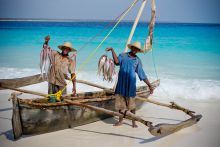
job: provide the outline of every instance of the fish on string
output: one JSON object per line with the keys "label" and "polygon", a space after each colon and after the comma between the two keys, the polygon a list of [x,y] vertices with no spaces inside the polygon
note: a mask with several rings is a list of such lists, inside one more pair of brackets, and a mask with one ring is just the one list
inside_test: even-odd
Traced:
{"label": "fish on string", "polygon": [[40,54],[40,64],[41,76],[43,77],[44,72],[46,75],[46,79],[48,76],[48,74],[52,66],[52,63],[54,63],[54,57],[52,52],[53,52],[52,50],[48,45],[44,44]]}
{"label": "fish on string", "polygon": [[98,75],[102,75],[103,76],[103,80],[105,80],[109,82],[113,81],[113,77],[115,74],[115,65],[113,60],[107,57],[107,55],[102,55],[99,60],[98,65]]}

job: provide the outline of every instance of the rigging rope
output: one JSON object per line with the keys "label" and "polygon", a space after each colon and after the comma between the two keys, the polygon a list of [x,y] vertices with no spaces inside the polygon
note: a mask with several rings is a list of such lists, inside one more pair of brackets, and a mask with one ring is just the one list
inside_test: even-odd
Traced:
{"label": "rigging rope", "polygon": [[70,83],[76,76],[76,74],[78,74],[85,66],[94,55],[100,47],[109,36],[114,30],[122,20],[128,13],[131,9],[138,1],[139,0],[135,0],[125,12],[120,18],[116,24],[114,26],[108,33],[100,43],[93,51],[89,56],[80,66],[78,71],[77,72],[66,85],[63,89],[54,94],[48,94],[47,97],[54,96],[55,96],[57,101],[61,101],[61,97],[64,90],[66,89],[68,84],[70,84]]}
{"label": "rigging rope", "polygon": [[120,18],[131,6],[129,6],[129,7],[125,9],[122,13],[115,18],[112,22],[108,23],[108,25],[107,25],[101,30],[91,38],[90,38],[88,42],[86,43],[81,47],[78,49],[80,50],[84,49],[86,47],[96,38],[105,30],[108,28]]}

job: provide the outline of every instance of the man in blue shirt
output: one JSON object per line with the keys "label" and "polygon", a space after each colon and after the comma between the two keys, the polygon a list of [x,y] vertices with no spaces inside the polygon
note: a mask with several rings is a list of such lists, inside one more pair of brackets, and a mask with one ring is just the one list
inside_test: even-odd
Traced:
{"label": "man in blue shirt", "polygon": [[[150,90],[150,94],[154,93],[153,92],[153,89],[142,67],[142,64],[140,59],[136,54],[139,52],[145,52],[141,49],[141,45],[140,42],[136,42],[133,44],[128,44],[128,48],[132,50],[128,53],[124,53],[120,54],[117,58],[117,56],[113,48],[107,48],[106,51],[111,51],[115,64],[120,66],[120,69],[118,75],[118,80],[117,85],[115,91],[116,96],[115,105],[115,109],[120,113],[126,111],[124,110],[128,110],[135,114],[136,108],[135,104],[136,88],[136,73],[141,81],[143,81],[148,85]],[[114,126],[118,126],[122,124],[123,118],[120,117],[118,122]],[[135,129],[137,126],[135,122],[135,121],[132,121],[132,125]]]}

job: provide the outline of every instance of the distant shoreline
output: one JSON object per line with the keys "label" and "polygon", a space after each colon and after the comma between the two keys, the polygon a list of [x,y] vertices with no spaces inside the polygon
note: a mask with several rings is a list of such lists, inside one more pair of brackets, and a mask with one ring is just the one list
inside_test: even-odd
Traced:
{"label": "distant shoreline", "polygon": [[[93,19],[40,19],[24,18],[26,19],[22,18],[0,18],[0,22],[8,22],[6,21],[11,22],[111,22],[115,20],[109,20]],[[163,21],[158,21],[155,23],[168,24],[207,24],[216,25],[220,25],[220,23],[213,23],[197,22],[179,22]],[[121,22],[126,22],[131,23],[134,21],[132,20],[124,20]],[[140,23],[148,23],[148,21],[140,21]]]}

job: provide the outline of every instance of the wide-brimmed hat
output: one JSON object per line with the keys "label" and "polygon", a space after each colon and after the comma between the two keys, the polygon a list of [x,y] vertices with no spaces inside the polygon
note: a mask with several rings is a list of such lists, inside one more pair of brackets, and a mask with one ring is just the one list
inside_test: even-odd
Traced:
{"label": "wide-brimmed hat", "polygon": [[134,44],[129,44],[126,46],[130,49],[131,49],[135,48],[139,50],[139,52],[143,53],[144,51],[145,50],[141,49],[141,44],[138,40],[137,42],[132,43]]}
{"label": "wide-brimmed hat", "polygon": [[73,48],[71,43],[69,42],[64,42],[63,45],[59,45],[58,48],[62,50],[65,48],[63,47],[65,47],[70,49],[70,53],[71,52],[77,51],[77,50]]}

